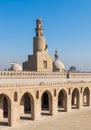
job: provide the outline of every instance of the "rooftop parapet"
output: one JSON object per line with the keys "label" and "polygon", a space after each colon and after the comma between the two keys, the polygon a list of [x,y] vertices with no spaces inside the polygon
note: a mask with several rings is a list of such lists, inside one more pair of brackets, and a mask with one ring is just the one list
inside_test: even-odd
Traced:
{"label": "rooftop parapet", "polygon": [[[27,79],[32,78],[67,78],[67,72],[35,72],[31,71],[33,72],[25,71],[0,71],[0,79],[13,79],[17,78],[15,79],[21,78],[19,79],[26,78],[26,79],[29,78]],[[69,76],[69,78],[81,78],[79,79],[84,78],[91,78],[91,73],[71,73],[70,71]]]}
{"label": "rooftop parapet", "polygon": [[0,71],[0,79],[10,79],[8,78],[12,79],[17,78],[23,79],[21,78],[42,78],[51,77],[49,78],[55,77],[56,78],[57,77],[62,78],[66,78],[66,72],[36,72],[22,71]]}

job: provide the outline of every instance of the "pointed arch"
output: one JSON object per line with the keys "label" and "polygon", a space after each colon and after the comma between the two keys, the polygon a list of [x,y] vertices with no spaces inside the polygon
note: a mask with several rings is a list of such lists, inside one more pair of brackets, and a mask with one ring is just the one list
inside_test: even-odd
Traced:
{"label": "pointed arch", "polygon": [[[47,115],[52,115],[52,95],[50,91],[46,90],[47,91],[44,91],[41,97],[41,110],[43,111],[42,114],[47,114],[45,115],[49,114]],[[44,111],[49,111],[49,113],[47,113]]]}
{"label": "pointed arch", "polygon": [[72,108],[77,108],[78,110],[79,106],[79,92],[78,88],[74,88],[72,92],[71,101]]}
{"label": "pointed arch", "polygon": [[83,92],[83,106],[89,106],[90,104],[90,91],[88,87],[86,87]]}
{"label": "pointed arch", "polygon": [[64,89],[60,90],[60,91],[58,95],[58,110],[61,111],[67,111],[67,94],[65,90]]}
{"label": "pointed arch", "polygon": [[[27,92],[25,92],[22,96],[20,102],[21,116],[20,118],[23,119],[30,119],[34,120],[34,99],[31,93]],[[32,116],[29,116],[30,115]]]}
{"label": "pointed arch", "polygon": [[11,126],[11,101],[8,95],[7,95],[3,93],[1,94],[0,95],[0,117],[3,118],[7,118],[7,125]]}

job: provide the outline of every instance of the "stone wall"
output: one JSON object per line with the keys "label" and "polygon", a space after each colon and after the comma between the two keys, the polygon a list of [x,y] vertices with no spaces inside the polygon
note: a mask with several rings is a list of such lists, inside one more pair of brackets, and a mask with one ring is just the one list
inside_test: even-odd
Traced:
{"label": "stone wall", "polygon": [[[3,79],[7,78],[5,79],[11,78],[9,79],[17,78],[15,79],[19,78],[21,79],[24,78],[48,78],[46,77],[51,78],[67,78],[67,72],[35,72],[31,71],[33,72],[29,71],[0,71],[0,79],[1,79],[5,78]],[[69,77],[70,79],[73,78],[91,78],[91,73],[69,73]]]}
{"label": "stone wall", "polygon": [[65,78],[66,77],[66,73],[58,72],[36,72],[22,71],[20,72],[16,71],[18,72],[14,71],[0,71],[0,79],[4,79],[2,78],[6,79],[11,78],[9,79],[14,79],[14,78],[18,79],[21,78],[19,79],[26,78],[47,78],[45,77],[53,78],[54,76],[54,78],[58,77],[61,78]]}
{"label": "stone wall", "polygon": [[91,73],[70,73],[69,76],[70,74],[70,78],[91,78]]}
{"label": "stone wall", "polygon": [[[64,110],[66,111],[70,111],[73,109],[73,105],[76,106],[76,109],[80,109],[84,107],[83,103],[84,90],[87,89],[88,89],[89,93],[88,101],[85,101],[86,99],[84,101],[84,102],[89,103],[86,105],[91,107],[91,95],[90,97],[91,89],[91,82],[70,82],[68,81],[64,83],[44,83],[24,83],[13,83],[15,84],[9,83],[5,84],[7,83],[0,84],[0,121],[2,121],[3,117],[3,111],[2,107],[3,103],[2,104],[3,97],[6,97],[8,102],[8,125],[12,126],[17,124],[19,123],[21,118],[19,117],[23,116],[24,109],[24,105],[21,104],[22,98],[25,95],[23,94],[28,94],[31,100],[31,119],[34,120],[39,120],[41,117],[42,110],[41,109],[41,99],[44,93],[44,92],[48,93],[49,107],[49,115],[52,116],[57,115],[59,111],[57,110],[61,108],[58,107],[58,99],[60,91],[63,91],[64,93],[64,97],[63,101],[65,105],[64,106]],[[17,99],[14,98],[15,92],[17,95]],[[74,91],[77,92],[77,95],[73,95]],[[73,99],[73,103],[75,104],[72,104],[72,97]],[[38,95],[36,95],[37,93],[38,91]],[[62,112],[61,110],[60,112]]]}

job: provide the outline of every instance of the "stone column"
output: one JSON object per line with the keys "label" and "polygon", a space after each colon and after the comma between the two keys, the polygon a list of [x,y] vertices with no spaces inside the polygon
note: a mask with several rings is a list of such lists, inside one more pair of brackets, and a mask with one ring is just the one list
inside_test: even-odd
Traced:
{"label": "stone column", "polygon": [[8,125],[11,126],[12,126],[11,117],[11,104],[9,102],[8,107]]}
{"label": "stone column", "polygon": [[88,96],[87,99],[87,105],[90,106],[91,106],[91,99],[89,98],[91,98],[90,94],[88,95],[86,96]]}
{"label": "stone column", "polygon": [[15,104],[11,104],[11,113],[9,108],[9,110],[8,113],[9,111],[8,115],[9,113],[8,118],[10,121],[11,119],[11,124],[9,120],[9,125],[13,126],[19,123],[20,121],[20,107],[16,102]]}
{"label": "stone column", "polygon": [[0,119],[3,119],[3,100],[1,96],[0,101]]}
{"label": "stone column", "polygon": [[32,120],[36,119],[34,118],[35,114],[34,112],[35,106],[34,102],[31,102],[31,120]]}
{"label": "stone column", "polygon": [[23,98],[20,104],[20,114],[23,115],[24,115],[24,101]]}
{"label": "stone column", "polygon": [[52,103],[52,102],[49,98],[49,115],[52,115],[52,110],[53,108]]}
{"label": "stone column", "polygon": [[[41,106],[40,99],[36,99],[36,101],[34,103],[34,111],[33,120],[39,120],[41,117]],[[33,112],[32,110],[31,113]]]}
{"label": "stone column", "polygon": [[80,93],[79,96],[79,104],[78,109],[82,109],[83,107],[83,94]]}
{"label": "stone column", "polygon": [[53,98],[52,107],[52,111],[51,115],[54,115],[52,116],[57,115],[58,111],[58,109],[57,98]]}
{"label": "stone column", "polygon": [[24,105],[20,105],[20,114],[23,115],[24,115]]}
{"label": "stone column", "polygon": [[67,95],[67,102],[66,107],[66,111],[71,111],[71,102],[72,98],[71,100],[71,94],[69,95]]}

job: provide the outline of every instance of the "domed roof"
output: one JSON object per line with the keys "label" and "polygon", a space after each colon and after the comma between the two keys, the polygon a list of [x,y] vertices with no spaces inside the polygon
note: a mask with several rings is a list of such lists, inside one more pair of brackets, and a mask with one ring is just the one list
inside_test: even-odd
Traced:
{"label": "domed roof", "polygon": [[11,63],[11,67],[10,70],[13,71],[22,71],[22,66],[16,63]]}
{"label": "domed roof", "polygon": [[65,69],[65,67],[63,63],[59,60],[55,60],[53,63],[53,67],[55,71],[61,71]]}
{"label": "domed roof", "polygon": [[56,71],[64,71],[65,67],[63,63],[59,60],[58,59],[58,52],[59,51],[55,50],[55,56],[54,54],[55,58],[55,59],[53,63],[53,70]]}

